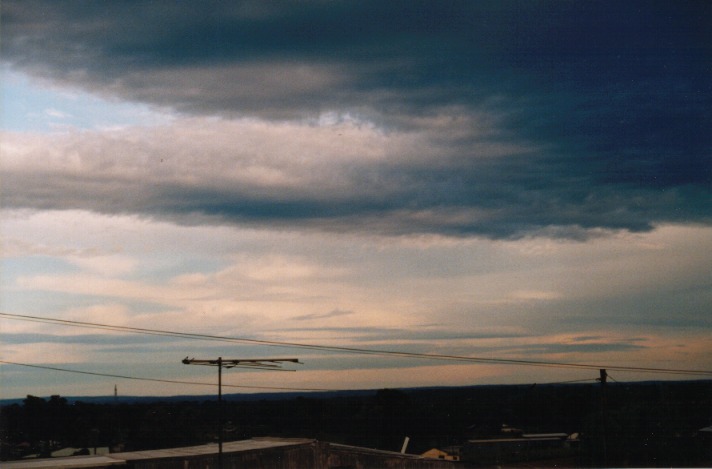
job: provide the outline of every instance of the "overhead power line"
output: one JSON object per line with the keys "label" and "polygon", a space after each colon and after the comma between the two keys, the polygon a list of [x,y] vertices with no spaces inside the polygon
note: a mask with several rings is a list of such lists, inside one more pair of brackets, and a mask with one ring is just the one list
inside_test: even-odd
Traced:
{"label": "overhead power line", "polygon": [[[12,365],[47,370],[71,373],[95,376],[118,378],[122,379],[144,381],[164,383],[190,385],[198,385],[215,387],[215,383],[199,382],[139,377],[123,375],[94,372],[77,370],[47,366],[22,363],[0,360],[0,364]],[[334,389],[318,388],[274,387],[276,386],[256,386],[238,385],[222,384],[223,387],[286,391],[334,391]]]}
{"label": "overhead power line", "polygon": [[324,345],[223,336],[123,326],[71,320],[5,313],[0,313],[0,317],[17,320],[55,324],[59,325],[97,329],[157,336],[164,336],[197,340],[206,340],[269,346],[274,347],[307,349],[345,353],[375,355],[406,358],[438,360],[490,364],[498,364],[561,368],[592,369],[598,370],[602,368],[619,371],[666,374],[708,376],[712,376],[712,370],[702,370],[644,367],[573,363],[561,362],[466,356],[395,351]]}

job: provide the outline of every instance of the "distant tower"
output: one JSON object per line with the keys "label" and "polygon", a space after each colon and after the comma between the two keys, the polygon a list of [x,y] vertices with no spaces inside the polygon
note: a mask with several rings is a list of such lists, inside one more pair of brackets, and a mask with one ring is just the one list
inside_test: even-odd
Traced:
{"label": "distant tower", "polygon": [[117,390],[117,386],[115,383],[114,390],[114,401],[116,404],[118,397]]}

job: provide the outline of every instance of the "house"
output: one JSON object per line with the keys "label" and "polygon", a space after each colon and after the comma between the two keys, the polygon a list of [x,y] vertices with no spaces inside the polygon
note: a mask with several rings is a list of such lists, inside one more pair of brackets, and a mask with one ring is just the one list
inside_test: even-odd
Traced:
{"label": "house", "polygon": [[459,454],[455,454],[442,450],[435,448],[428,450],[420,455],[426,458],[439,459],[453,461],[459,461],[460,459]]}

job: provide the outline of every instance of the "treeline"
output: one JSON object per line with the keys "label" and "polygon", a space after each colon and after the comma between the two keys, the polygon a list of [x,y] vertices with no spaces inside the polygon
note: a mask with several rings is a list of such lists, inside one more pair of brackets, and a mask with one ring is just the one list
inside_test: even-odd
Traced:
{"label": "treeline", "polygon": [[104,403],[69,402],[58,395],[46,399],[29,396],[21,403],[4,406],[0,409],[0,424],[3,459],[17,457],[28,451],[48,453],[53,447],[89,448],[107,446],[126,451],[194,445],[217,441],[219,421],[223,421],[225,441],[261,436],[299,437],[395,451],[399,451],[405,437],[410,437],[409,452],[418,453],[436,447],[459,445],[468,439],[496,437],[503,424],[522,429],[526,433],[579,433],[581,437],[579,465],[691,466],[711,464],[698,430],[712,424],[712,381],[690,382],[608,383],[604,397],[601,384],[573,385],[485,386],[457,388],[398,390],[382,389],[366,395],[322,397],[318,394],[274,400],[243,401],[227,398],[220,407],[214,398],[200,402]]}

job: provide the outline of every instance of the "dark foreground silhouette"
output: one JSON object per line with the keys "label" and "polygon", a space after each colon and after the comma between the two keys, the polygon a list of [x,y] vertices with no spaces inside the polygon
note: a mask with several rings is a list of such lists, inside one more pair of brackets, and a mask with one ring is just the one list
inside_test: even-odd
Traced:
{"label": "dark foreground silhouette", "polygon": [[[322,394],[242,395],[225,396],[221,407],[211,395],[198,398],[156,398],[152,400],[69,399],[58,396],[43,398],[29,396],[21,402],[3,405],[0,409],[0,434],[2,445],[1,460],[17,459],[29,455],[49,456],[53,449],[69,447],[92,449],[100,446],[125,451],[186,446],[216,441],[221,420],[225,441],[264,436],[312,438],[324,441],[399,452],[406,436],[410,438],[408,453],[421,453],[434,448],[458,448],[467,442],[519,437],[523,434],[573,434],[574,442],[566,456],[566,465],[585,466],[706,467],[712,464],[712,381],[686,381],[679,382],[609,383],[604,392],[600,384],[489,386],[428,389],[382,390]],[[520,453],[512,463],[525,462],[530,455]],[[496,462],[482,459],[481,464]]]}

